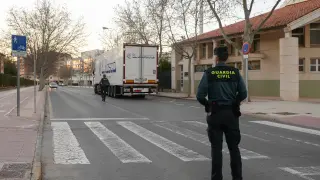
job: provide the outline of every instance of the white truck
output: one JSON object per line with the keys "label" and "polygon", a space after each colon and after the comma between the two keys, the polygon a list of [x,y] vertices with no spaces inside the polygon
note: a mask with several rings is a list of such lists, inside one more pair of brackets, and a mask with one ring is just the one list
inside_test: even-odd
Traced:
{"label": "white truck", "polygon": [[139,96],[143,97],[147,94],[155,93],[157,91],[158,81],[157,75],[158,63],[158,46],[154,45],[136,44],[129,44],[125,43],[122,47],[118,47],[110,50],[97,57],[95,61],[94,80],[94,90],[95,94],[101,94],[101,89],[99,83],[104,73],[108,79],[110,83],[107,89],[107,96],[112,97],[127,96],[125,95],[134,96]]}

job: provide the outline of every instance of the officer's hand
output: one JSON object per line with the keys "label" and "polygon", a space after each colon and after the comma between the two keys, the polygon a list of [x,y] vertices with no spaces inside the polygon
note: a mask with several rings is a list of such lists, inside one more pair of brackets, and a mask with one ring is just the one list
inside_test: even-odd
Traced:
{"label": "officer's hand", "polygon": [[208,113],[210,112],[210,107],[209,103],[206,103],[205,108],[205,112]]}
{"label": "officer's hand", "polygon": [[207,104],[205,107],[205,112],[208,113],[210,112],[209,106]]}

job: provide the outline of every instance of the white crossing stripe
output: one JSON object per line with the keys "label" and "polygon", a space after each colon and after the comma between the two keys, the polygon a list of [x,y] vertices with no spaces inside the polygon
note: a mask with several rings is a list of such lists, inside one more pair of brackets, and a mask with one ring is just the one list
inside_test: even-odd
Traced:
{"label": "white crossing stripe", "polygon": [[[184,130],[181,128],[176,126],[172,126],[171,124],[171,131],[176,132],[179,134],[183,135],[192,139],[203,143],[203,144],[211,146],[209,141],[207,137],[207,141],[204,141],[205,136],[201,134],[196,134],[198,133],[188,130]],[[239,149],[240,149],[242,159],[248,160],[249,159],[269,159],[269,157],[257,153],[240,147]],[[203,123],[196,121],[185,121],[186,123],[197,126],[202,128],[208,126],[204,123]],[[228,149],[226,148],[222,149],[225,153],[229,153]],[[192,138],[191,137],[192,135]]]}
{"label": "white crossing stripe", "polygon": [[198,127],[203,128],[207,128],[208,127],[207,124],[199,122],[200,121],[184,121],[185,123]]}
{"label": "white crossing stripe", "polygon": [[136,150],[119,137],[100,123],[101,122],[84,122],[98,138],[103,142],[122,163],[150,163],[151,161]]}
{"label": "white crossing stripe", "polygon": [[210,159],[193,151],[188,149],[169,140],[146,129],[132,122],[116,122],[120,125],[139,136],[144,139],[155,145],[183,161],[205,161],[210,160]]}
{"label": "white crossing stripe", "polygon": [[86,156],[84,152],[81,148],[76,138],[67,122],[52,122],[51,124],[53,131],[54,160],[55,164],[90,164],[90,163]]}
{"label": "white crossing stripe", "polygon": [[283,128],[281,129],[286,129],[294,131],[306,133],[314,135],[320,136],[320,131],[312,129],[304,128],[296,126],[289,125],[278,123],[267,121],[251,121],[249,122],[260,124],[266,125],[274,127]]}
{"label": "white crossing stripe", "polygon": [[147,118],[53,118],[49,120],[54,121],[119,121],[124,120],[122,121],[133,120],[150,120]]}
{"label": "white crossing stripe", "polygon": [[306,176],[311,176],[320,175],[320,166],[310,166],[308,167],[285,167],[279,168],[284,171],[285,171],[294,175],[296,175],[304,179],[309,180],[314,180],[313,178],[309,177]]}
{"label": "white crossing stripe", "polygon": [[210,146],[210,141],[209,143],[208,137],[202,134],[197,133],[187,129],[181,128],[177,126],[172,125],[167,123],[162,123],[164,124],[156,124],[154,125],[165,129],[175,133],[191,139],[195,141],[199,142],[208,146]]}

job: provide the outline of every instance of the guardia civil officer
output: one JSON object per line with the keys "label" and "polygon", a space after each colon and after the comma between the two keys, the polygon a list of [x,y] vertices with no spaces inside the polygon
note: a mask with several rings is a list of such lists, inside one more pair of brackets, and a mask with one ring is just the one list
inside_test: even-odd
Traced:
{"label": "guardia civil officer", "polygon": [[103,78],[101,79],[99,84],[100,84],[101,91],[102,101],[105,101],[106,93],[107,89],[110,84],[108,79],[107,78],[105,74],[103,74]]}
{"label": "guardia civil officer", "polygon": [[[222,158],[223,134],[224,132],[230,155],[231,161],[230,163],[233,180],[242,180],[242,164],[241,157],[238,145],[239,145],[241,139],[239,125],[239,117],[241,116],[240,107],[240,102],[247,98],[247,89],[241,76],[238,69],[230,67],[225,64],[228,58],[228,51],[227,47],[218,47],[214,49],[214,53],[216,56],[216,66],[207,69],[202,78],[199,85],[197,95],[197,100],[204,106],[207,113],[208,133],[208,137],[211,144],[212,167],[211,180],[223,180],[222,169]],[[208,99],[205,98],[208,94]]]}

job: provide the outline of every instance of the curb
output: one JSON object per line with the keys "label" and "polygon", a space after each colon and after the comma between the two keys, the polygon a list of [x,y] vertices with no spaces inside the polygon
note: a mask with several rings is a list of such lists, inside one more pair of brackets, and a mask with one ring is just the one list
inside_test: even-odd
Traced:
{"label": "curb", "polygon": [[246,112],[242,112],[242,114],[245,114],[243,115],[248,116],[254,118],[259,118],[267,120],[277,121],[282,122],[280,121],[281,117],[276,117],[269,115],[259,114],[255,114]]}
{"label": "curb", "polygon": [[45,103],[44,112],[41,113],[41,117],[37,135],[37,139],[36,144],[35,154],[32,165],[31,175],[30,180],[41,180],[42,178],[42,165],[41,161],[42,149],[43,131],[43,127],[44,121],[47,116],[48,106],[48,93],[47,88],[42,89],[46,91],[45,96]]}
{"label": "curb", "polygon": [[154,96],[163,97],[175,99],[180,99],[189,100],[196,101],[196,99],[190,99],[194,97],[173,97],[164,95],[154,94],[149,94],[150,96]]}
{"label": "curb", "polygon": [[[275,121],[279,122],[283,122],[279,119],[283,119],[280,117],[276,117],[268,115],[260,114],[254,114],[250,112],[240,112],[244,115],[252,118],[259,118],[267,120]],[[173,97],[164,95],[154,94],[150,94],[150,96],[167,97],[165,98],[180,99],[187,100],[196,101],[196,99],[191,99],[187,97]]]}

